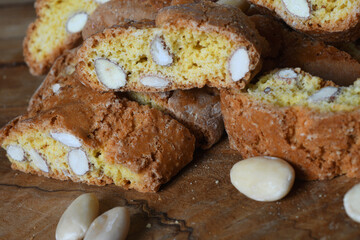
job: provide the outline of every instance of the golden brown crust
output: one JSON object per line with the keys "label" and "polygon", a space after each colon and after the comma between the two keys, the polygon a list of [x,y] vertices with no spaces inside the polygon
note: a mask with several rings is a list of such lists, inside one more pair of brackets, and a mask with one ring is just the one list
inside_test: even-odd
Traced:
{"label": "golden brown crust", "polygon": [[156,15],[159,10],[164,7],[170,5],[170,0],[166,1],[154,0],[131,0],[133,1],[125,0],[113,0],[99,6],[90,16],[82,32],[83,39],[87,39],[89,37],[94,34],[102,31],[106,28],[114,26],[119,24],[127,20],[140,21],[146,19],[151,20],[155,20]]}
{"label": "golden brown crust", "polygon": [[265,56],[263,72],[269,71],[278,67],[299,67],[305,71],[324,79],[334,81],[336,84],[345,86],[350,85],[358,78],[360,77],[360,63],[354,59],[347,53],[318,40],[312,39],[306,36],[291,30],[271,17],[260,15],[254,15],[249,18],[256,24],[256,27],[260,33],[269,43],[270,49]]}
{"label": "golden brown crust", "polygon": [[255,100],[245,93],[235,93],[223,90],[221,94],[222,111],[226,128],[229,138],[231,148],[238,150],[244,158],[255,156],[267,155],[282,158],[290,162],[295,168],[299,177],[309,180],[321,179],[330,179],[336,176],[344,174],[350,177],[360,177],[360,158],[358,137],[360,134],[359,110],[348,112],[322,113],[301,107],[277,107],[273,105],[262,103]]}
{"label": "golden brown crust", "polygon": [[214,94],[211,89],[192,89],[190,90],[178,90],[170,92],[158,93],[131,93],[127,95],[132,99],[139,100],[139,98],[145,97],[149,99],[146,103],[150,101],[156,105],[155,108],[159,107],[161,111],[167,113],[178,121],[186,126],[195,136],[197,141],[197,145],[204,149],[208,149],[209,148],[219,141],[224,132],[224,126],[221,113],[220,104],[220,98],[218,94]]}
{"label": "golden brown crust", "polygon": [[352,10],[347,17],[342,20],[338,20],[335,24],[327,23],[322,23],[314,21],[311,18],[307,19],[297,17],[286,11],[284,6],[282,5],[281,9],[275,9],[273,5],[266,0],[249,0],[249,2],[257,6],[259,11],[265,14],[270,14],[282,19],[290,26],[296,30],[300,31],[310,36],[318,39],[325,42],[336,42],[353,41],[357,40],[360,36],[360,6],[358,2],[354,5]]}

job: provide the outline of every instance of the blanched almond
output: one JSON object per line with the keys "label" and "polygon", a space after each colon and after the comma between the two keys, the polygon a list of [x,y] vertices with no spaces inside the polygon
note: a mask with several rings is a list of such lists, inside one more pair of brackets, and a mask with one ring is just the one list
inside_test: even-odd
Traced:
{"label": "blanched almond", "polygon": [[273,157],[253,157],[236,163],[231,169],[230,176],[232,184],[243,194],[252,199],[259,201],[275,201],[280,199],[287,195],[293,185],[295,177],[295,172],[291,165],[281,159]]}
{"label": "blanched almond", "polygon": [[91,223],[98,215],[99,207],[99,203],[94,193],[87,193],[83,194],[77,198],[70,204],[61,217],[57,226],[56,231],[56,240],[82,240]]}
{"label": "blanched almond", "polygon": [[130,222],[130,215],[126,207],[116,207],[106,212],[95,219],[90,226],[85,236],[84,240],[125,240],[129,230]]}

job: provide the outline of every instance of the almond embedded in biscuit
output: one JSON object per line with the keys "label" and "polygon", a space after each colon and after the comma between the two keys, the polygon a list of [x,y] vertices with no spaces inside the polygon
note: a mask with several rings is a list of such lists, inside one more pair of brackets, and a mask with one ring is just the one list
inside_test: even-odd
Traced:
{"label": "almond embedded in biscuit", "polygon": [[81,31],[84,27],[86,23],[88,18],[88,14],[85,12],[78,12],[70,17],[66,23],[66,29],[68,33],[77,33]]}
{"label": "almond embedded in biscuit", "polygon": [[229,71],[232,79],[235,83],[245,77],[245,75],[249,72],[250,60],[247,50],[244,48],[240,48],[236,50],[235,50],[231,56],[229,62]]}
{"label": "almond embedded in biscuit", "polygon": [[110,89],[117,89],[126,85],[126,81],[127,76],[123,69],[118,65],[107,59],[101,58],[97,59],[96,59],[94,64],[95,66],[96,75],[97,75],[99,81],[105,86]]}
{"label": "almond embedded in biscuit", "polygon": [[71,150],[68,155],[68,159],[69,165],[72,170],[76,175],[81,176],[85,174],[89,171],[89,162],[86,154],[83,150],[79,149],[73,149],[75,150]]}
{"label": "almond embedded in biscuit", "polygon": [[284,5],[287,10],[288,11],[295,16],[300,18],[304,18],[306,19],[310,17],[310,13],[311,11],[310,6],[307,0],[282,0],[282,1]]}

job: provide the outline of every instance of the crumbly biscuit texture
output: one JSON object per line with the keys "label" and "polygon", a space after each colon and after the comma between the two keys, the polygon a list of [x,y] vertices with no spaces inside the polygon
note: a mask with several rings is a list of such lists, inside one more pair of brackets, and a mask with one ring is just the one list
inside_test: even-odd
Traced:
{"label": "crumbly biscuit texture", "polygon": [[[70,180],[89,184],[102,185],[113,183],[126,189],[135,189],[142,192],[150,192],[157,191],[161,184],[165,183],[190,161],[195,147],[195,139],[189,130],[175,120],[159,111],[119,97],[112,93],[98,93],[81,84],[77,78],[76,72],[71,73],[64,70],[73,60],[74,53],[70,52],[67,56],[58,59],[48,77],[33,97],[28,113],[13,120],[0,131],[0,145],[5,149],[14,169],[62,180]],[[55,83],[60,85],[57,92],[53,90]]]}
{"label": "crumbly biscuit texture", "polygon": [[360,2],[356,0],[351,0],[347,1],[339,0],[332,1],[328,0],[250,0],[249,2],[256,5],[266,13],[269,12],[284,20],[290,27],[314,37],[327,42],[334,42],[353,41],[360,37]]}
{"label": "crumbly biscuit texture", "polygon": [[81,43],[81,31],[85,24],[90,14],[95,10],[99,3],[94,0],[80,0],[76,1],[66,0],[61,1],[51,0],[37,0],[35,4],[37,17],[35,21],[29,25],[26,36],[23,43],[24,54],[25,60],[30,69],[30,72],[34,75],[41,75],[47,73],[58,56],[62,54],[64,50],[73,48]]}
{"label": "crumbly biscuit texture", "polygon": [[260,43],[263,39],[259,36],[252,23],[240,10],[230,6],[222,6],[208,2],[179,5],[164,8],[160,10],[156,18],[156,25],[151,26],[148,21],[145,25],[137,24],[127,24],[120,27],[107,29],[103,32],[88,38],[78,52],[79,62],[77,66],[77,71],[83,83],[95,89],[102,91],[134,91],[153,92],[209,86],[220,88],[243,88],[259,70],[260,64]]}
{"label": "crumbly biscuit texture", "polygon": [[[264,53],[264,64],[261,72],[267,72],[276,68],[295,67],[299,67],[305,71],[324,79],[332,81],[339,85],[351,85],[356,79],[360,78],[360,63],[355,58],[344,51],[318,40],[310,38],[300,33],[290,30],[283,24],[272,17],[261,15],[254,15],[249,18],[255,23],[258,32],[267,40],[269,48]],[[351,52],[356,54],[356,51]]]}
{"label": "crumbly biscuit texture", "polygon": [[82,32],[83,39],[86,39],[92,35],[96,33],[101,32],[106,28],[119,24],[127,20],[140,21],[146,19],[151,20],[155,20],[156,15],[158,11],[162,8],[170,5],[172,1],[148,0],[145,1],[141,0],[113,0],[99,6],[90,16]]}
{"label": "crumbly biscuit texture", "polygon": [[358,120],[360,114],[359,107],[360,79],[351,86],[347,87],[340,87],[332,83],[310,75],[298,69],[287,68],[274,71],[260,78],[258,83],[249,87],[246,92],[232,91],[221,91],[222,112],[231,147],[239,151],[244,157],[261,156],[267,155],[281,158],[290,162],[295,168],[299,177],[309,180],[320,179],[330,179],[336,176],[344,174],[350,177],[360,177],[360,159],[359,146],[360,124]]}
{"label": "crumbly biscuit texture", "polygon": [[149,105],[166,113],[167,113],[190,129],[197,139],[197,145],[204,149],[208,149],[209,148],[219,141],[224,132],[224,126],[221,113],[220,104],[220,99],[219,94],[214,93],[211,89],[193,89],[189,90],[179,90],[161,93],[152,93],[132,92],[127,94],[131,99],[143,104]]}

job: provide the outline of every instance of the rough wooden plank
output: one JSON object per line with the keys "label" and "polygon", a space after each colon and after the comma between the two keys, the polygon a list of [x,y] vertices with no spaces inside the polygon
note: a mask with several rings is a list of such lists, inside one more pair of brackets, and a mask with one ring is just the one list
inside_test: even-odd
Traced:
{"label": "rough wooden plank", "polygon": [[9,6],[10,5],[14,5],[18,6],[26,4],[31,4],[33,5],[35,1],[36,0],[1,0],[0,3],[0,8],[3,7]]}
{"label": "rough wooden plank", "polygon": [[[150,219],[157,219],[152,222],[154,229],[135,226],[139,239],[270,239],[356,239],[360,237],[360,226],[347,217],[342,206],[342,198],[344,194],[357,180],[344,177],[337,178],[331,181],[315,182],[305,182],[297,181],[295,186],[290,195],[281,201],[269,203],[262,203],[248,199],[239,193],[230,183],[228,174],[231,167],[241,157],[229,149],[228,142],[224,140],[213,149],[205,153],[198,152],[194,162],[184,170],[158,193],[146,194],[123,190],[116,186],[96,187],[67,181],[63,182],[11,171],[7,163],[1,165],[0,172],[0,189],[8,194],[0,200],[5,204],[0,210],[0,217],[10,211],[11,215],[7,214],[6,222],[20,224],[27,235],[16,234],[19,238],[34,234],[41,229],[46,228],[35,239],[44,239],[53,236],[58,219],[70,201],[83,192],[94,192],[105,203],[103,207],[108,208],[118,205],[136,205],[143,210]],[[20,207],[24,206],[25,199],[29,199],[22,212]],[[6,161],[1,153],[1,161]],[[158,228],[157,223],[165,229]],[[43,205],[38,206],[39,200]],[[30,219],[34,224],[29,224]],[[136,225],[136,220],[131,223]],[[21,218],[21,214],[27,215]],[[141,217],[142,221],[148,221]],[[43,223],[46,218],[47,224]],[[55,203],[57,208],[53,209]]]}
{"label": "rough wooden plank", "polygon": [[35,12],[32,4],[25,4],[23,5],[13,5],[5,6],[0,8],[0,28],[2,32],[0,39],[11,39],[18,38],[16,39],[23,38],[26,34],[26,30],[28,26],[35,18]]}
{"label": "rough wooden plank", "polygon": [[0,53],[1,51],[0,60],[0,66],[2,65],[16,63],[20,63],[24,62],[22,47],[23,38],[21,37],[22,38],[12,39],[0,39]]}
{"label": "rough wooden plank", "polygon": [[2,69],[0,64],[0,107],[3,108],[26,107],[30,98],[34,92],[38,87],[44,77],[35,77],[30,74],[28,68],[23,64],[19,66],[11,67],[11,63],[9,66],[2,67]]}

